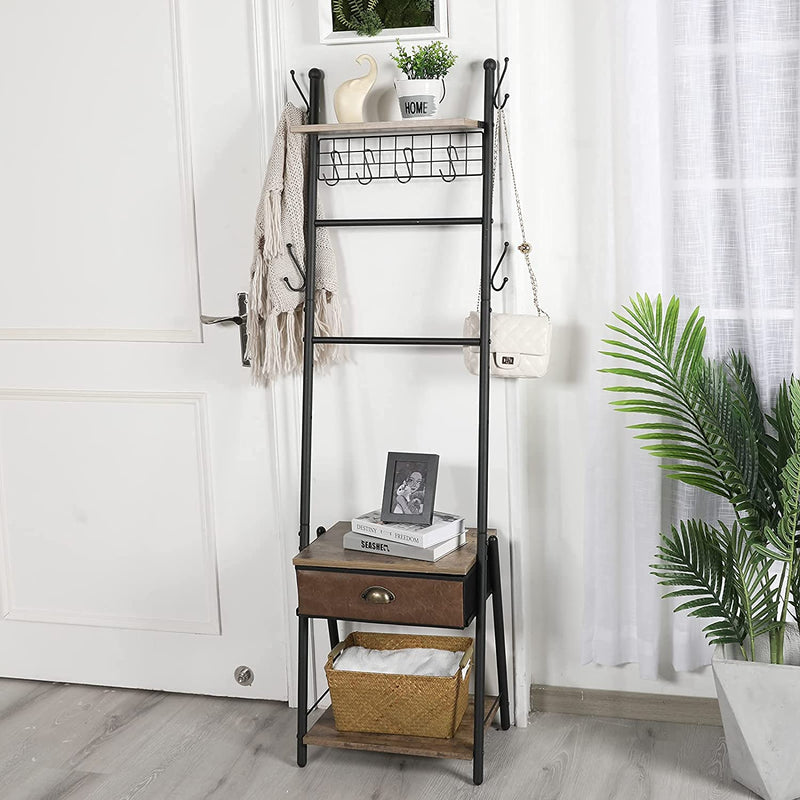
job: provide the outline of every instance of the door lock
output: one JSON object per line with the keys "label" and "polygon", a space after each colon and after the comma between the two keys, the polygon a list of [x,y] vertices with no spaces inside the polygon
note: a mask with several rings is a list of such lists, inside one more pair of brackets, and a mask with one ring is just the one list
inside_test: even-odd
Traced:
{"label": "door lock", "polygon": [[253,682],[254,678],[254,674],[251,668],[245,665],[236,668],[234,672],[234,677],[237,683],[243,686],[250,686]]}
{"label": "door lock", "polygon": [[247,294],[243,292],[237,294],[238,310],[238,314],[231,316],[217,316],[201,315],[201,322],[205,325],[225,324],[229,323],[238,325],[239,330],[240,346],[242,366],[250,367],[250,362],[246,355],[248,339],[247,334]]}

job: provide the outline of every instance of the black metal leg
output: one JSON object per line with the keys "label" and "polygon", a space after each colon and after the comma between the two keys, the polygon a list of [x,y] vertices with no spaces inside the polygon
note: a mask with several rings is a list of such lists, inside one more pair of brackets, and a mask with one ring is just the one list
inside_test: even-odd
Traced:
{"label": "black metal leg", "polygon": [[307,729],[308,697],[308,648],[309,620],[308,616],[298,615],[298,677],[297,694],[298,698],[297,717],[297,763],[299,767],[305,767],[307,760],[307,747],[303,742]]}
{"label": "black metal leg", "polygon": [[329,619],[327,622],[328,626],[330,645],[332,650],[340,641],[339,637],[338,624],[337,620]]}
{"label": "black metal leg", "polygon": [[501,727],[504,731],[510,728],[509,698],[507,664],[505,645],[504,623],[498,541],[497,537],[493,535],[488,538],[488,554],[489,583],[492,596],[493,614],[497,668],[500,697],[500,707]]}
{"label": "black metal leg", "polygon": [[[473,740],[473,784],[478,785],[482,784],[484,775],[484,725],[485,671],[485,621],[486,599],[486,582],[485,557],[486,535],[478,535],[478,569],[479,599],[476,617],[474,651],[475,661],[473,673],[474,677],[474,717]],[[483,557],[480,555],[483,548]]]}
{"label": "black metal leg", "polygon": [[[327,623],[329,634],[330,646],[332,650],[339,642],[338,620],[328,618]],[[324,535],[327,530],[321,526],[316,529],[317,537]]]}

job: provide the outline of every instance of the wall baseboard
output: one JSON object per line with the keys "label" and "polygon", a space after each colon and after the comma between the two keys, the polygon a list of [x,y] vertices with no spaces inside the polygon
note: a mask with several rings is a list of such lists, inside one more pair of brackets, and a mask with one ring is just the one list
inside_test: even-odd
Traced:
{"label": "wall baseboard", "polygon": [[532,685],[531,690],[531,711],[540,711],[641,720],[722,726],[718,700],[713,698],[667,695],[540,685]]}

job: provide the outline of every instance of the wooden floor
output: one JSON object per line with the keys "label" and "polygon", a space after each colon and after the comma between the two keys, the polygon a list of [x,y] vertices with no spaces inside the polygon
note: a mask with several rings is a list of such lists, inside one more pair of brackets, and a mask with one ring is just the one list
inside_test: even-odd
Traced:
{"label": "wooden floor", "polygon": [[457,800],[476,797],[509,800],[605,800],[610,798],[660,800],[722,800],[755,797],[730,779],[722,730],[714,727],[625,721],[554,714],[534,714],[529,728],[487,731],[486,780],[480,788],[471,784],[471,763],[311,748],[307,767],[299,770],[294,763],[294,714],[285,704],[8,680],[0,680],[0,799],[7,800],[272,800],[276,798],[323,798],[327,800]]}

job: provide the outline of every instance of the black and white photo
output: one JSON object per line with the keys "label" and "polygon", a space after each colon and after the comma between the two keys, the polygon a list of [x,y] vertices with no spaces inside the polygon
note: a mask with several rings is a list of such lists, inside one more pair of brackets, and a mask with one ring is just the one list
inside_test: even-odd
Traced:
{"label": "black and white photo", "polygon": [[438,468],[439,455],[431,454],[390,452],[388,456],[381,513],[381,519],[385,522],[404,522],[429,525],[433,517],[435,493]]}

